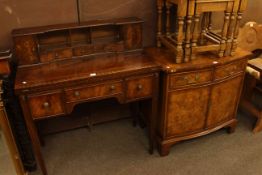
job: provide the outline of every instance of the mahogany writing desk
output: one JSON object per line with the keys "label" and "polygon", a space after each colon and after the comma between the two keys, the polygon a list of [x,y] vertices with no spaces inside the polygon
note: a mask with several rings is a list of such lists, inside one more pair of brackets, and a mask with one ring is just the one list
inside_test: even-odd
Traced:
{"label": "mahogany writing desk", "polygon": [[34,152],[43,174],[47,174],[47,172],[41,152],[40,143],[35,123],[38,120],[70,114],[75,106],[80,103],[110,98],[115,98],[121,103],[126,103],[143,100],[148,100],[150,103],[148,122],[150,146],[150,151],[153,152],[154,128],[154,120],[157,113],[158,85],[158,75],[159,67],[148,57],[143,54],[142,43],[142,25],[141,20],[134,18],[111,21],[99,21],[86,23],[82,25],[73,24],[52,26],[40,28],[17,30],[13,32],[14,39],[18,64],[15,86],[16,93],[19,97],[23,112],[33,145]]}

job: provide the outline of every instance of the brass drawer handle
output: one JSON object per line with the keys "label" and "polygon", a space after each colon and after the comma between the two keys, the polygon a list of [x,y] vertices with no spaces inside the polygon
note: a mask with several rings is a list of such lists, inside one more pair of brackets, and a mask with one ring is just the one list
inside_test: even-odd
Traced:
{"label": "brass drawer handle", "polygon": [[80,92],[79,91],[75,91],[74,94],[77,98],[78,97],[80,96]]}
{"label": "brass drawer handle", "polygon": [[200,80],[200,75],[198,74],[195,75],[195,80],[198,81]]}
{"label": "brass drawer handle", "polygon": [[55,56],[55,58],[58,58],[59,55],[56,51]]}
{"label": "brass drawer handle", "polygon": [[111,91],[114,91],[116,89],[114,85],[113,84],[110,88]]}
{"label": "brass drawer handle", "polygon": [[43,105],[45,108],[49,108],[50,106],[51,105],[47,102],[44,102]]}
{"label": "brass drawer handle", "polygon": [[140,83],[137,87],[137,91],[138,89],[139,91],[143,89],[143,87]]}

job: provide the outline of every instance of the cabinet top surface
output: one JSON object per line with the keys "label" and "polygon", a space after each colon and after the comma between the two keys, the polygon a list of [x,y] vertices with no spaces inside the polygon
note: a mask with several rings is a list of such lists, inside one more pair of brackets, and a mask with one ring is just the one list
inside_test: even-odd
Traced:
{"label": "cabinet top surface", "polygon": [[210,67],[223,65],[237,60],[247,58],[253,55],[249,52],[238,48],[234,56],[230,56],[226,57],[218,58],[217,55],[210,53],[205,53],[197,55],[196,58],[188,63],[174,64],[174,58],[172,53],[166,49],[160,48],[148,48],[147,47],[146,52],[157,64],[161,65],[163,71],[170,72],[192,71],[200,69],[210,68]]}
{"label": "cabinet top surface", "polygon": [[15,89],[16,91],[37,87],[48,85],[54,85],[58,83],[64,83],[72,81],[83,80],[94,78],[102,78],[108,76],[117,76],[116,78],[129,73],[134,73],[138,72],[142,73],[151,72],[159,69],[159,66],[155,63],[148,57],[144,55],[139,53],[135,54],[116,54],[99,56],[89,57],[84,57],[80,59],[73,59],[34,66],[28,67],[24,67],[18,68],[16,76],[15,85]]}
{"label": "cabinet top surface", "polygon": [[127,18],[122,18],[107,20],[96,20],[77,23],[59,24],[43,26],[34,27],[17,29],[13,30],[12,33],[13,36],[30,35],[36,34],[49,32],[54,31],[62,30],[77,29],[82,28],[99,26],[108,25],[119,25],[135,23],[140,23],[144,22],[140,19],[135,17],[131,17]]}

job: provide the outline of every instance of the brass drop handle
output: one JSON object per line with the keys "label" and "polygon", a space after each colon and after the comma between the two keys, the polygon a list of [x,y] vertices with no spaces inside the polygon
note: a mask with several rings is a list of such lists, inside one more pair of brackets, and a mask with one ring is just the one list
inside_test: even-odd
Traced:
{"label": "brass drop handle", "polygon": [[56,51],[55,56],[55,58],[58,58],[59,55]]}
{"label": "brass drop handle", "polygon": [[188,77],[186,76],[185,75],[184,80],[188,81]]}
{"label": "brass drop handle", "polygon": [[198,74],[195,75],[195,80],[198,81],[200,80],[200,75]]}
{"label": "brass drop handle", "polygon": [[51,105],[47,102],[44,102],[43,106],[46,108],[49,108],[50,106]]}
{"label": "brass drop handle", "polygon": [[77,98],[78,97],[80,96],[80,92],[79,91],[75,91],[74,94]]}
{"label": "brass drop handle", "polygon": [[115,86],[113,84],[110,88],[111,91],[114,91],[115,90]]}
{"label": "brass drop handle", "polygon": [[138,89],[139,91],[143,89],[143,87],[140,83],[137,87],[137,91]]}

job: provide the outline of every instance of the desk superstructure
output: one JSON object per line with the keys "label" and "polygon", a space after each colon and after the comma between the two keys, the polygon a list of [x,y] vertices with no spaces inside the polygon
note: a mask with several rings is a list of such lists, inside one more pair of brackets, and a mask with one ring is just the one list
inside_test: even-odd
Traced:
{"label": "desk superstructure", "polygon": [[43,174],[47,174],[47,172],[42,154],[35,121],[42,120],[47,118],[63,116],[71,113],[77,104],[91,101],[95,101],[110,98],[116,98],[119,103],[129,103],[144,100],[150,103],[149,113],[147,118],[149,131],[150,151],[152,152],[153,148],[154,132],[154,119],[157,112],[158,80],[158,72],[159,66],[153,62],[143,54],[142,37],[142,20],[135,18],[127,18],[107,21],[94,21],[78,24],[57,25],[24,29],[14,30],[13,35],[15,46],[16,57],[18,64],[15,86],[16,93],[19,97],[23,112],[33,145],[34,152]]}

